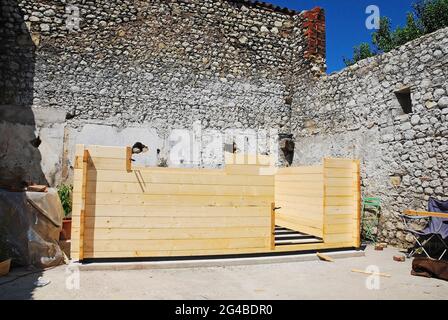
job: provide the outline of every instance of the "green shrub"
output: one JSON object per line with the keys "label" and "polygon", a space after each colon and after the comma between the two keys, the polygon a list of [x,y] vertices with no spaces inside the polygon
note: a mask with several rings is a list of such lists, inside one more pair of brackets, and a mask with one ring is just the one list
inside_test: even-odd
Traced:
{"label": "green shrub", "polygon": [[65,216],[65,217],[69,217],[71,215],[72,209],[72,198],[73,186],[71,185],[67,185],[63,184],[58,187],[58,194],[64,210]]}

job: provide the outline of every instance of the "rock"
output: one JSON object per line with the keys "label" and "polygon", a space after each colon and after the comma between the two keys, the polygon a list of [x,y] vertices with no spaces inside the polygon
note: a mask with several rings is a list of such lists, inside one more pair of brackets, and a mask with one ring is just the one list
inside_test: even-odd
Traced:
{"label": "rock", "polygon": [[239,42],[242,44],[246,44],[248,40],[248,38],[244,36],[243,36],[239,38]]}
{"label": "rock", "polygon": [[55,16],[55,11],[53,9],[49,9],[43,12],[44,16],[48,17],[52,17]]}
{"label": "rock", "polygon": [[48,24],[40,24],[40,30],[43,32],[49,32],[50,30],[50,25]]}
{"label": "rock", "polygon": [[425,102],[425,104],[426,108],[431,109],[435,107],[436,105],[437,107],[437,103],[436,103],[433,101],[429,101]]}
{"label": "rock", "polygon": [[444,108],[448,107],[448,96],[444,96],[439,99],[438,103],[437,103],[440,108]]}
{"label": "rock", "polygon": [[446,90],[442,89],[438,88],[440,89],[436,89],[433,94],[433,96],[435,100],[439,100],[445,93],[445,91]]}
{"label": "rock", "polygon": [[404,262],[406,261],[406,257],[403,255],[395,255],[393,258],[394,261],[399,262]]}
{"label": "rock", "polygon": [[412,125],[418,125],[420,122],[420,116],[417,114],[416,114],[411,117],[411,121],[410,121]]}

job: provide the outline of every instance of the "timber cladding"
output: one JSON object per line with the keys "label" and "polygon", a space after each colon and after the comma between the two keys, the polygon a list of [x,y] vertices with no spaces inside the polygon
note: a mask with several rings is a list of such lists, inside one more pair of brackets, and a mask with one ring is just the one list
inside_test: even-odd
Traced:
{"label": "timber cladding", "polygon": [[[242,166],[232,165],[226,170],[214,170],[167,168],[136,168],[129,170],[128,162],[129,153],[126,148],[88,146],[77,146],[73,203],[72,258],[81,260],[85,258],[107,258],[206,255],[263,252],[271,250],[271,205],[274,201],[274,175],[260,175],[257,165]],[[88,153],[87,162],[82,162],[85,149]]]}
{"label": "timber cladding", "polygon": [[285,168],[278,169],[275,178],[275,204],[279,208],[276,215],[276,224],[280,226],[310,234],[323,239],[325,246],[338,247],[360,247],[360,170],[358,161],[347,159],[323,159],[323,165]]}
{"label": "timber cladding", "polygon": [[[322,166],[277,169],[270,165],[271,159],[254,160],[246,156],[246,165],[237,164],[236,158],[225,160],[228,164],[224,169],[148,168],[130,167],[130,148],[77,145],[76,151],[73,202],[71,256],[75,261],[90,258],[119,258],[216,255],[271,252],[293,250],[294,246],[287,248],[275,247],[274,236],[275,224],[323,238],[322,243],[294,248],[304,250],[337,247],[359,247],[359,167],[354,160],[325,159]],[[281,207],[274,216],[274,206]]]}

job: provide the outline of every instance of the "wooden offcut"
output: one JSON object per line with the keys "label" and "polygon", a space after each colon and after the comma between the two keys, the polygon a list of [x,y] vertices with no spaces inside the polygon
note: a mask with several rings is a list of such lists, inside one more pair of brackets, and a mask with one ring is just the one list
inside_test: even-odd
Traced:
{"label": "wooden offcut", "polygon": [[448,214],[446,213],[434,212],[422,211],[410,210],[406,210],[403,212],[407,215],[415,216],[428,217],[448,218]]}
{"label": "wooden offcut", "polygon": [[[72,223],[72,257],[76,260],[95,258],[117,258],[218,255],[278,252],[355,247],[359,246],[359,186],[359,166],[355,160],[327,159],[319,166],[276,169],[270,156],[226,155],[226,166],[222,169],[209,169],[137,167],[132,164],[129,148],[78,145],[76,149],[75,162]],[[322,242],[275,246],[275,225],[285,227],[322,238]]]}

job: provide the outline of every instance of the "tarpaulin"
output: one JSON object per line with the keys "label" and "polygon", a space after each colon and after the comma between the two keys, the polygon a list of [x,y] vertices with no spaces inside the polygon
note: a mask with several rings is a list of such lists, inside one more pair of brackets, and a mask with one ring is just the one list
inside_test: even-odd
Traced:
{"label": "tarpaulin", "polygon": [[18,265],[25,266],[32,265],[39,268],[44,268],[61,264],[64,260],[64,256],[58,244],[59,236],[62,227],[63,209],[56,190],[49,187],[48,192],[12,192],[0,189],[0,250],[7,251],[7,255],[12,259],[13,265]]}

